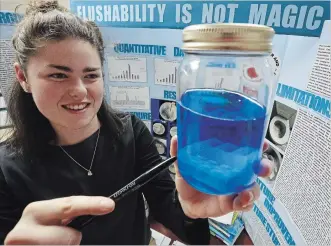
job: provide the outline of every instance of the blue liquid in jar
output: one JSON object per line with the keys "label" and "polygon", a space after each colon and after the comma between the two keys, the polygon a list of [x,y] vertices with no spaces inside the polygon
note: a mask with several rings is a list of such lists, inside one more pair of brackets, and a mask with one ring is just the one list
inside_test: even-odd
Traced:
{"label": "blue liquid in jar", "polygon": [[178,117],[177,127],[178,133],[178,164],[179,170],[184,179],[193,187],[200,191],[208,194],[221,195],[232,194],[237,193],[252,186],[255,180],[260,167],[261,147],[262,146],[266,115],[266,109],[256,101],[240,93],[223,90],[203,89],[189,89],[181,96],[181,100],[177,103]]}

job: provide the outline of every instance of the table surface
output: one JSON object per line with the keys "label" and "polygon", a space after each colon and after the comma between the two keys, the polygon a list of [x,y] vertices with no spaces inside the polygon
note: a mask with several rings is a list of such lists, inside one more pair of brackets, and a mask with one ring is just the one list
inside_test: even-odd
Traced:
{"label": "table surface", "polygon": [[[235,245],[254,245],[251,239],[245,229],[244,229],[238,238],[235,243]],[[214,237],[215,236],[211,236],[210,244],[213,245],[225,245],[225,243],[219,239]]]}
{"label": "table surface", "polygon": [[[179,239],[172,233],[172,232],[159,223],[155,222],[153,222],[149,225],[151,225],[151,228],[155,230],[172,239],[172,242]],[[244,229],[236,241],[235,245],[253,245],[253,243],[245,229]],[[225,243],[221,240],[211,235],[210,245],[225,245]]]}

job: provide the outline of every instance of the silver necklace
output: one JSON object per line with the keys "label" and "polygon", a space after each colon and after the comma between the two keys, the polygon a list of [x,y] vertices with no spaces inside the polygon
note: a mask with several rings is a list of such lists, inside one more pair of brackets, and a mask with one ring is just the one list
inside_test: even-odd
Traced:
{"label": "silver necklace", "polygon": [[87,171],[87,175],[90,176],[94,175],[93,174],[92,171],[91,171],[95,155],[98,143],[100,132],[100,127],[99,129],[96,142],[95,146],[94,151],[91,162],[90,167],[89,169],[86,168],[79,163],[71,156],[60,146],[59,146],[66,155],[70,158],[78,165],[82,168]]}

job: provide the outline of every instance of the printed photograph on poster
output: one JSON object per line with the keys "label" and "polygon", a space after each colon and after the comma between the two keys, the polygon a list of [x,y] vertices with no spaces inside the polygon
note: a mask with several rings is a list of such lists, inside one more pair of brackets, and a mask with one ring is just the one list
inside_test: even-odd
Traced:
{"label": "printed photograph on poster", "polygon": [[123,86],[119,87],[115,86],[109,86],[110,96],[110,103],[112,107],[117,109],[134,110],[132,109],[139,110],[150,110],[149,89],[149,87],[129,87]]}
{"label": "printed photograph on poster", "polygon": [[[172,136],[176,135],[176,131],[174,130],[177,128],[172,128],[176,125],[177,115],[177,111],[176,102],[167,100],[155,99],[151,98],[151,107],[152,121],[165,122],[163,123],[173,127],[168,129],[171,133]],[[166,127],[162,127],[158,124],[155,128],[156,131],[153,133],[160,135],[164,134],[165,130]],[[154,123],[152,128],[154,129],[154,125]]]}
{"label": "printed photograph on poster", "polygon": [[176,103],[172,101],[163,101],[162,99],[161,104],[159,110],[160,117],[164,120],[167,121],[172,122],[176,120],[177,118]]}
{"label": "printed photograph on poster", "polygon": [[167,128],[166,124],[159,120],[154,120],[153,123],[152,131],[155,135],[160,136],[166,136]]}
{"label": "printed photograph on poster", "polygon": [[108,59],[108,63],[109,79],[110,81],[121,82],[147,82],[147,77],[146,58],[138,57],[131,57],[121,56],[123,57],[115,56],[109,56]]}
{"label": "printed photograph on poster", "polygon": [[270,176],[266,178],[263,178],[264,181],[270,185],[270,187],[273,187],[274,184],[278,173],[283,159],[283,155],[276,149],[274,145],[269,145],[268,149],[263,152],[263,157],[268,159],[272,161],[274,164],[272,172]]}
{"label": "printed photograph on poster", "polygon": [[176,85],[178,78],[177,79],[178,69],[180,64],[180,60],[169,60],[161,58],[156,58],[154,59],[155,77],[155,84],[158,85],[172,86],[176,86]]}
{"label": "printed photograph on poster", "polygon": [[159,138],[155,137],[154,140],[155,138],[155,144],[158,151],[161,156],[165,156],[166,158],[167,150],[167,143],[166,139]]}
{"label": "printed photograph on poster", "polygon": [[[152,135],[156,138],[164,141],[166,147],[164,155],[166,157],[170,157],[170,150],[171,138],[177,134],[177,115],[176,102],[173,101],[156,99],[152,98],[151,101],[151,126],[152,130],[151,131]],[[174,168],[170,167],[169,169]]]}
{"label": "printed photograph on poster", "polygon": [[280,102],[275,100],[274,103],[269,123],[267,131],[266,138],[271,146],[281,154],[284,155],[292,130],[297,113],[297,110],[294,109]]}

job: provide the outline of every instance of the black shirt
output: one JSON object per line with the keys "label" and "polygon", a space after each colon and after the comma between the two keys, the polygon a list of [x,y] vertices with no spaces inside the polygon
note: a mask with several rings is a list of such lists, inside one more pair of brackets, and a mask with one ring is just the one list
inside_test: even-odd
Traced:
{"label": "black shirt", "polygon": [[[0,242],[3,242],[8,232],[12,229],[19,219],[24,209],[30,202],[74,195],[93,195],[108,196],[116,191],[145,171],[161,161],[150,132],[142,121],[131,115],[124,115],[122,119],[125,129],[117,138],[111,135],[104,126],[101,127],[99,140],[92,169],[93,175],[88,177],[87,171],[80,167],[57,146],[47,145],[47,157],[40,161],[30,162],[25,162],[7,147],[2,146],[0,150]],[[185,216],[178,201],[174,197],[175,185],[168,172],[166,171],[159,175],[151,182],[138,191],[126,197],[117,204],[114,211],[107,215],[101,216],[96,219],[82,231],[83,236],[81,244],[149,244],[150,232],[145,213],[145,207],[142,192],[147,200],[152,217],[171,230],[179,237],[187,243],[194,244],[209,244],[209,232],[208,221],[204,219],[191,220]],[[91,136],[82,142],[72,145],[63,147],[73,158],[89,170],[98,132],[96,132]]]}

